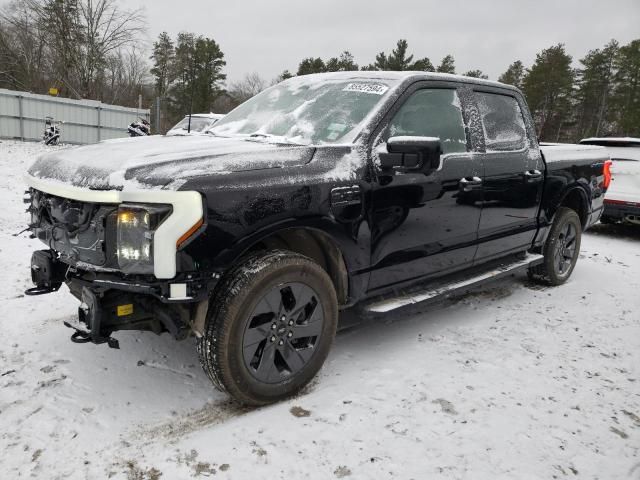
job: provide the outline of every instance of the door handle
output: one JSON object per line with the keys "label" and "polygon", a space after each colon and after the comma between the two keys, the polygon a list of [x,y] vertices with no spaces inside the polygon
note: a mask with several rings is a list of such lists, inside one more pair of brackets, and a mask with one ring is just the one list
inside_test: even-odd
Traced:
{"label": "door handle", "polygon": [[527,179],[534,179],[541,178],[542,176],[542,172],[536,169],[537,170],[531,170],[525,171],[525,173],[524,174]]}
{"label": "door handle", "polygon": [[467,192],[471,191],[474,187],[481,186],[482,184],[482,180],[480,177],[474,176],[472,177],[466,177],[462,178],[459,182],[463,190],[463,191]]}

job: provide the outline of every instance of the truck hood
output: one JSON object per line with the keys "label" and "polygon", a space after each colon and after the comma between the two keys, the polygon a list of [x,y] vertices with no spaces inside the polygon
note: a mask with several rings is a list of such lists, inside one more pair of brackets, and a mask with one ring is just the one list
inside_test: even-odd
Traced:
{"label": "truck hood", "polygon": [[314,147],[268,143],[259,139],[253,140],[207,136],[155,136],[110,140],[91,145],[57,150],[38,157],[28,171],[29,175],[40,179],[57,181],[70,185],[98,190],[122,190],[146,188],[156,188],[176,190],[190,178],[211,175],[221,175],[242,171],[277,168],[304,165],[310,161],[314,152]]}

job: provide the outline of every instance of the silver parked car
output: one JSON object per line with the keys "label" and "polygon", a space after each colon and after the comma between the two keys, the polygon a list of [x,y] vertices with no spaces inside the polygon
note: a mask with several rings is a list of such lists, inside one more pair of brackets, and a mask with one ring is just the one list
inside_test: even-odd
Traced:
{"label": "silver parked car", "polygon": [[219,120],[225,116],[222,114],[207,113],[203,114],[196,114],[188,115],[168,131],[166,135],[170,136],[183,135],[199,135],[203,134]]}

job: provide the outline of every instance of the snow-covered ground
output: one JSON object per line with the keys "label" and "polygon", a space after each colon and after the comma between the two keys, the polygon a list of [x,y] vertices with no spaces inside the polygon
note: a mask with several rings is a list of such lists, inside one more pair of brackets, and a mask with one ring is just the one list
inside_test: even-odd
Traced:
{"label": "snow-covered ground", "polygon": [[31,251],[42,246],[18,233],[25,225],[21,175],[35,154],[43,150],[41,145],[4,141],[0,145],[0,297],[3,311],[0,334],[0,479],[34,478],[55,479],[178,479],[208,476],[235,479],[285,478],[414,479],[640,479],[640,229],[598,226],[584,236],[581,258],[570,282],[559,288],[543,288],[518,277],[493,284],[461,298],[368,319],[339,333],[327,363],[312,386],[297,398],[276,405],[252,410],[239,408],[213,389],[199,365],[193,341],[177,342],[148,333],[116,332],[121,349],[71,343],[63,321],[75,317],[78,303],[65,291],[38,297],[24,297],[22,291],[30,285],[28,265]]}

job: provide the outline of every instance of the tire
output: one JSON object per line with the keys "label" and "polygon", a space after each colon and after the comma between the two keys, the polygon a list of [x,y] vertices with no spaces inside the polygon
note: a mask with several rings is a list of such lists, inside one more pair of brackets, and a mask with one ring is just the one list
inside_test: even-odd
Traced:
{"label": "tire", "polygon": [[198,351],[202,367],[216,387],[230,395],[242,404],[257,406],[279,401],[293,395],[310,382],[320,369],[328,354],[335,335],[338,317],[337,297],[332,281],[324,269],[307,257],[289,251],[277,250],[250,256],[227,274],[210,303],[204,334],[198,341]]}
{"label": "tire", "polygon": [[529,278],[543,281],[548,284],[555,286],[565,283],[571,275],[575,267],[580,251],[582,227],[578,214],[570,208],[560,207],[557,212],[546,242],[543,248],[544,259],[543,263],[529,269]]}

